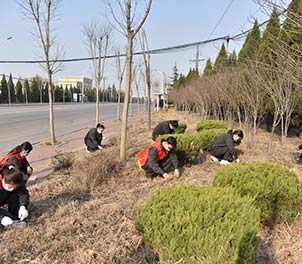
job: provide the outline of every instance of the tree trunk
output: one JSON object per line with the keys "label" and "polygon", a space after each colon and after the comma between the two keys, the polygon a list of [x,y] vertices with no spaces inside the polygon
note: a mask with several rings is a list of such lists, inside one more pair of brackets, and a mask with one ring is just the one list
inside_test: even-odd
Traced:
{"label": "tree trunk", "polygon": [[96,86],[96,124],[95,122],[96,126],[99,122],[99,94],[100,86],[99,81]]}
{"label": "tree trunk", "polygon": [[50,69],[48,69],[48,86],[49,104],[49,115],[50,133],[50,142],[53,147],[55,144],[55,138],[54,121],[53,104],[52,87],[52,75]]}
{"label": "tree trunk", "polygon": [[120,111],[121,95],[121,87],[122,83],[119,79],[118,88],[118,98],[117,113],[117,120],[120,120]]}
{"label": "tree trunk", "polygon": [[128,35],[127,40],[128,38],[126,61],[126,65],[127,69],[126,74],[126,83],[125,96],[123,108],[122,122],[121,135],[120,156],[120,160],[125,160],[126,158],[126,152],[127,144],[126,146],[127,132],[128,117],[129,103],[131,86],[132,76],[132,58],[133,38],[133,32],[132,32]]}

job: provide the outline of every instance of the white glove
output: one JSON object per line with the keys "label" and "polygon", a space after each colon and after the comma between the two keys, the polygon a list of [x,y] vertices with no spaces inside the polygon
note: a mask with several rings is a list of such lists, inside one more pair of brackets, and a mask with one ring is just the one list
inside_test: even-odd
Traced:
{"label": "white glove", "polygon": [[238,164],[240,161],[240,159],[238,158],[235,160]]}
{"label": "white glove", "polygon": [[1,221],[1,225],[3,225],[5,227],[10,225],[13,224],[13,220],[9,217],[8,216],[4,216]]}
{"label": "white glove", "polygon": [[98,146],[98,147],[101,151],[103,148],[103,147],[99,145]]}
{"label": "white glove", "polygon": [[22,221],[26,218],[27,218],[29,214],[27,208],[26,210],[25,206],[20,206],[18,213],[18,216],[21,221]]}

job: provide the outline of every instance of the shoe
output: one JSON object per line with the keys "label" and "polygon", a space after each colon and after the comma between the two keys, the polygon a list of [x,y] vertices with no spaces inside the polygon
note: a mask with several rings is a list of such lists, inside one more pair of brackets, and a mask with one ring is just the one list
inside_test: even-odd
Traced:
{"label": "shoe", "polygon": [[85,149],[87,153],[91,153],[88,149],[87,145],[85,148]]}
{"label": "shoe", "polygon": [[214,157],[216,156],[211,155],[211,160],[214,162],[219,162],[218,158]]}
{"label": "shoe", "polygon": [[232,164],[228,161],[226,160],[225,160],[221,160],[220,163],[222,165]]}

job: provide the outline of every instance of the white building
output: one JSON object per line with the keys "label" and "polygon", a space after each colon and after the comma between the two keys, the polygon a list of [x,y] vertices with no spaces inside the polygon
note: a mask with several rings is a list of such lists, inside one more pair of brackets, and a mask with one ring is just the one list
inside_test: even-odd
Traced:
{"label": "white building", "polygon": [[64,89],[72,87],[70,86],[75,87],[81,89],[82,93],[84,93],[84,90],[87,89],[91,89],[92,87],[92,79],[84,77],[68,76],[69,77],[64,77],[59,80],[56,84],[56,85],[64,87],[62,88]]}

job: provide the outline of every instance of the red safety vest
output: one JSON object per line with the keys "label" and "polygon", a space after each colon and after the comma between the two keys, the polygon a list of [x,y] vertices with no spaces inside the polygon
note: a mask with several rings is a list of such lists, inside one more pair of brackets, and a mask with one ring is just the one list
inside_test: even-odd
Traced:
{"label": "red safety vest", "polygon": [[160,161],[161,160],[165,158],[168,154],[168,152],[162,149],[161,143],[162,142],[158,141],[152,144],[145,149],[138,153],[136,157],[138,162],[139,167],[140,167],[144,166],[147,162],[148,158],[148,155],[149,149],[154,147],[157,149],[157,153],[156,160]]}
{"label": "red safety vest", "polygon": [[6,161],[12,157],[16,157],[18,161],[18,164],[19,168],[22,168],[24,164],[25,160],[24,157],[22,157],[20,153],[10,153],[8,154],[3,158],[0,160],[0,165],[4,164]]}

